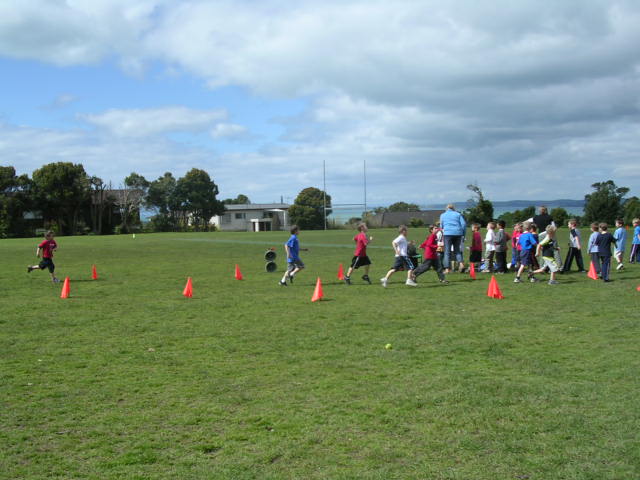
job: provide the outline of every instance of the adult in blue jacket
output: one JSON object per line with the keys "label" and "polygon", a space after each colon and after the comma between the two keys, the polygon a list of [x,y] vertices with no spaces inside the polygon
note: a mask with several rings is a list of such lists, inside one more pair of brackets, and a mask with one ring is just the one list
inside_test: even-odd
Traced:
{"label": "adult in blue jacket", "polygon": [[466,226],[466,222],[464,218],[460,213],[456,211],[453,204],[448,204],[445,212],[440,217],[440,223],[444,236],[444,268],[450,270],[451,257],[452,249],[455,256],[455,260],[459,263],[461,272],[464,269],[462,249]]}

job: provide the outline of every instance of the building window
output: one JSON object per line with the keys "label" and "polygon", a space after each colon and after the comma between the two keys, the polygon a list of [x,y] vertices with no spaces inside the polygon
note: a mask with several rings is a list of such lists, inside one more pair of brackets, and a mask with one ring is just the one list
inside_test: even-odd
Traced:
{"label": "building window", "polygon": [[227,224],[231,223],[231,215],[229,214],[223,214],[221,218],[221,224]]}
{"label": "building window", "polygon": [[244,219],[246,218],[246,214],[244,213],[235,213],[235,219]]}

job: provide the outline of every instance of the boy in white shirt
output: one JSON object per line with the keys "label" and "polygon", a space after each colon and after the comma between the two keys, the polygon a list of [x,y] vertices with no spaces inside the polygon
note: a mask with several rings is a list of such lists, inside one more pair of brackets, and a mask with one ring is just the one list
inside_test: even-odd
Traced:
{"label": "boy in white shirt", "polygon": [[415,287],[417,284],[411,277],[414,266],[407,253],[408,242],[406,237],[407,233],[407,228],[404,224],[398,228],[399,234],[397,238],[393,240],[392,245],[395,252],[395,260],[394,264],[384,277],[380,279],[382,286],[387,288],[388,279],[396,272],[403,268],[407,270],[407,276],[406,285]]}
{"label": "boy in white shirt", "polygon": [[484,242],[485,244],[485,267],[483,271],[493,273],[494,269],[495,243],[495,230],[496,224],[493,222],[489,222],[487,225],[487,231]]}

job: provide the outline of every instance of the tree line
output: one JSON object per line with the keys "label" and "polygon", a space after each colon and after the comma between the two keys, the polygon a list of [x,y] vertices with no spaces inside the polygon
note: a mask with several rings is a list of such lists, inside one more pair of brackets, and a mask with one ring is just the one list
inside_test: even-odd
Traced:
{"label": "tree line", "polygon": [[[154,213],[147,228],[154,231],[208,230],[211,216],[224,214],[224,203],[216,198],[219,192],[217,186],[206,171],[194,167],[182,177],[176,179],[169,171],[151,182],[133,171],[119,187],[115,188],[98,177],[89,175],[81,164],[58,162],[45,165],[34,171],[30,178],[27,174],[17,175],[13,166],[0,166],[0,237],[34,236],[40,228],[51,229],[63,235],[86,233],[105,234],[130,232],[141,228],[140,211],[146,209]],[[239,201],[249,201],[245,196],[239,196]]]}

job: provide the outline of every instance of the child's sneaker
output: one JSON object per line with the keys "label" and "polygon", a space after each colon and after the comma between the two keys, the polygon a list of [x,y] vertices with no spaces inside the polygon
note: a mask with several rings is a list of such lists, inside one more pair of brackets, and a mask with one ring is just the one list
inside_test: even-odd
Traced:
{"label": "child's sneaker", "polygon": [[28,266],[27,269],[27,273],[32,273],[30,272],[34,269],[30,266]]}
{"label": "child's sneaker", "polygon": [[382,286],[385,288],[387,287],[387,278],[381,278],[380,281]]}
{"label": "child's sneaker", "polygon": [[53,283],[58,283],[61,281],[56,277],[55,277],[52,279]]}
{"label": "child's sneaker", "polygon": [[519,278],[521,277],[517,277],[514,279],[514,283],[522,283],[521,279]]}
{"label": "child's sneaker", "polygon": [[548,284],[551,285],[555,285],[560,283],[556,280],[549,280]]}
{"label": "child's sneaker", "polygon": [[372,284],[372,283],[368,275],[363,275],[362,277],[362,281],[363,280],[367,282],[369,283],[367,284]]}
{"label": "child's sneaker", "polygon": [[344,282],[348,285],[351,285],[350,278],[350,277],[345,276],[344,278]]}
{"label": "child's sneaker", "polygon": [[447,280],[439,280],[439,282],[445,285],[451,283]]}
{"label": "child's sneaker", "polygon": [[413,280],[411,279],[407,279],[405,283],[408,287],[409,286],[417,287],[418,284]]}
{"label": "child's sneaker", "polygon": [[280,280],[279,283],[280,286],[285,286],[286,288],[287,284],[286,281]]}
{"label": "child's sneaker", "polygon": [[290,274],[287,275],[288,278],[290,283],[293,284],[294,280],[294,276]]}
{"label": "child's sneaker", "polygon": [[624,265],[622,263],[620,264],[616,267],[616,270],[620,270],[624,269]]}
{"label": "child's sneaker", "polygon": [[532,276],[529,280],[531,283],[535,283],[539,282],[539,279],[535,277]]}

